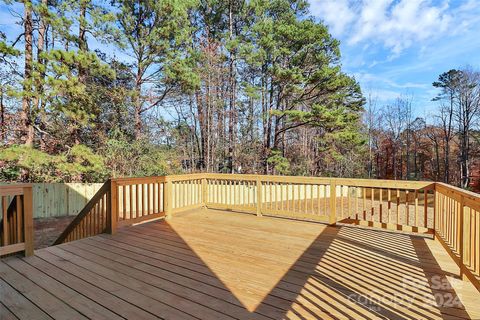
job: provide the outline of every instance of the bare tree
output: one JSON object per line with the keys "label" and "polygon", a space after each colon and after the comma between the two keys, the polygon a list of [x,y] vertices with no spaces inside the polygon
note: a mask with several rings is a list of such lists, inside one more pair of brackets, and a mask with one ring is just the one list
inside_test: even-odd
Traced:
{"label": "bare tree", "polygon": [[450,149],[454,131],[453,130],[453,117],[455,106],[458,100],[457,88],[459,79],[459,72],[456,70],[450,70],[444,73],[439,76],[438,81],[434,82],[433,86],[440,89],[442,91],[432,100],[436,101],[440,101],[440,112],[437,118],[442,129],[444,146],[444,152],[443,156],[444,163],[443,182],[450,183]]}
{"label": "bare tree", "polygon": [[411,113],[411,101],[403,97],[399,97],[393,104],[385,106],[382,112],[382,118],[386,126],[387,135],[391,141],[392,146],[391,150],[393,175],[394,179],[403,179],[402,156],[402,151],[404,144],[402,137],[402,135],[408,127],[409,118]]}
{"label": "bare tree", "polygon": [[465,189],[469,184],[470,170],[469,166],[470,162],[470,154],[471,146],[470,141],[473,127],[480,111],[480,72],[475,71],[468,67],[462,70],[460,80],[458,86],[458,105],[454,113],[456,123],[458,127],[460,150],[460,163],[461,185]]}
{"label": "bare tree", "polygon": [[366,109],[364,115],[364,122],[366,126],[368,141],[368,177],[371,178],[374,174],[374,159],[375,151],[378,147],[378,133],[380,129],[381,119],[381,114],[377,105],[378,99],[377,97],[373,97],[372,93],[368,94]]}

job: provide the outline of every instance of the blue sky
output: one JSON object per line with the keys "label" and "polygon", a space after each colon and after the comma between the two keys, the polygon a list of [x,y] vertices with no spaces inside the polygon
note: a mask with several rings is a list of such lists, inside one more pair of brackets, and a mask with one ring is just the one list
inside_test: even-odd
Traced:
{"label": "blue sky", "polygon": [[387,104],[400,95],[412,97],[414,109],[419,117],[435,112],[435,103],[430,101],[437,92],[431,85],[437,78],[439,74],[450,69],[463,67],[469,65],[475,68],[480,68],[480,0],[450,1],[406,0],[309,0],[311,5],[311,13],[328,25],[332,34],[341,41],[342,60],[345,71],[354,75],[360,83],[365,94],[371,93],[378,98],[378,103]]}

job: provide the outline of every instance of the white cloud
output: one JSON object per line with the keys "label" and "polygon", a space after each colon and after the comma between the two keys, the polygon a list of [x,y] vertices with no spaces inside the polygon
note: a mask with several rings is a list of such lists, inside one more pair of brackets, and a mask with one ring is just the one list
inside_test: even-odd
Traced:
{"label": "white cloud", "polygon": [[480,2],[473,0],[468,1],[454,8],[450,7],[448,1],[435,3],[430,0],[365,0],[361,1],[349,0],[310,0],[312,14],[321,19],[329,26],[333,35],[346,39],[348,44],[353,45],[368,42],[380,44],[391,51],[390,59],[400,55],[403,51],[419,42],[423,42],[460,32],[476,26],[479,21]]}
{"label": "white cloud", "polygon": [[394,81],[387,77],[383,77],[382,75],[378,75],[370,73],[362,72],[355,72],[353,74],[356,79],[368,87],[372,85],[379,86],[379,85],[395,89],[402,89],[406,90],[411,89],[425,89],[430,88],[430,83],[411,82],[411,81],[400,83]]}
{"label": "white cloud", "polygon": [[348,0],[318,0],[314,1],[311,1],[311,11],[313,15],[320,17],[330,26],[330,31],[335,35],[341,35],[350,24],[354,21],[355,17],[355,12],[351,10],[351,6]]}

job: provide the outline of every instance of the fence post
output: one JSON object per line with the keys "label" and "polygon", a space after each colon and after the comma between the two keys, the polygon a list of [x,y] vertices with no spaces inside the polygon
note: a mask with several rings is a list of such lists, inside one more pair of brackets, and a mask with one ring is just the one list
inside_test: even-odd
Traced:
{"label": "fence post", "polygon": [[208,187],[207,180],[206,178],[202,178],[202,209],[206,209],[207,208],[208,196]]}
{"label": "fence post", "polygon": [[173,190],[173,186],[172,181],[166,179],[164,191],[165,207],[165,219],[168,220],[172,218],[172,208],[173,196],[172,198]]}
{"label": "fence post", "polygon": [[118,191],[117,184],[115,180],[110,180],[110,191],[107,195],[107,233],[111,234],[115,234],[116,232],[118,212]]}
{"label": "fence post", "polygon": [[336,183],[332,180],[331,179],[330,186],[330,204],[329,223],[331,225],[335,225],[336,221]]}
{"label": "fence post", "polygon": [[257,195],[256,202],[256,215],[258,216],[262,216],[261,208],[262,202],[262,184],[260,179],[258,178],[257,177],[256,182]]}
{"label": "fence post", "polygon": [[24,198],[23,209],[24,215],[23,219],[24,223],[24,237],[25,247],[24,256],[32,256],[34,252],[34,248],[33,225],[33,202],[32,185],[23,188]]}

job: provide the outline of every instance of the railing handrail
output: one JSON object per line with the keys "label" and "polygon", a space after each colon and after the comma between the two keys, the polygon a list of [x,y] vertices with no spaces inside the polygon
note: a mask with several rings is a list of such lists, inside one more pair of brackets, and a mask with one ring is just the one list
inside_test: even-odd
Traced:
{"label": "railing handrail", "polygon": [[191,173],[185,174],[161,176],[137,177],[111,178],[111,181],[115,181],[120,185],[130,183],[136,183],[160,181],[178,181],[194,179],[203,179],[201,178],[211,179],[244,180],[255,181],[259,179],[263,182],[276,182],[312,184],[329,184],[334,182],[338,185],[346,185],[362,187],[382,187],[386,189],[400,189],[419,190],[427,188],[432,188],[439,182],[429,181],[391,180],[387,179],[372,179],[323,177],[297,176],[263,175],[259,174],[239,174],[217,173]]}
{"label": "railing handrail", "polygon": [[476,210],[480,211],[480,194],[475,193],[471,191],[462,189],[458,187],[447,184],[446,183],[438,182],[436,185],[436,191],[446,195],[451,196],[456,198],[463,197],[466,202],[466,204],[470,206],[474,206]]}
{"label": "railing handrail", "polygon": [[377,179],[367,179],[345,178],[323,177],[293,176],[266,175],[248,174],[236,174],[214,173],[204,173],[202,177],[209,179],[245,180],[254,181],[259,179],[263,182],[277,182],[310,184],[329,184],[333,182],[338,185],[346,185],[362,187],[382,187],[386,189],[400,189],[419,190],[427,188],[433,188],[436,182],[432,181],[419,181],[399,180]]}
{"label": "railing handrail", "polygon": [[32,188],[32,184],[28,183],[21,183],[17,184],[13,184],[1,185],[0,188],[0,196],[8,196],[23,195],[24,193],[25,188]]}

